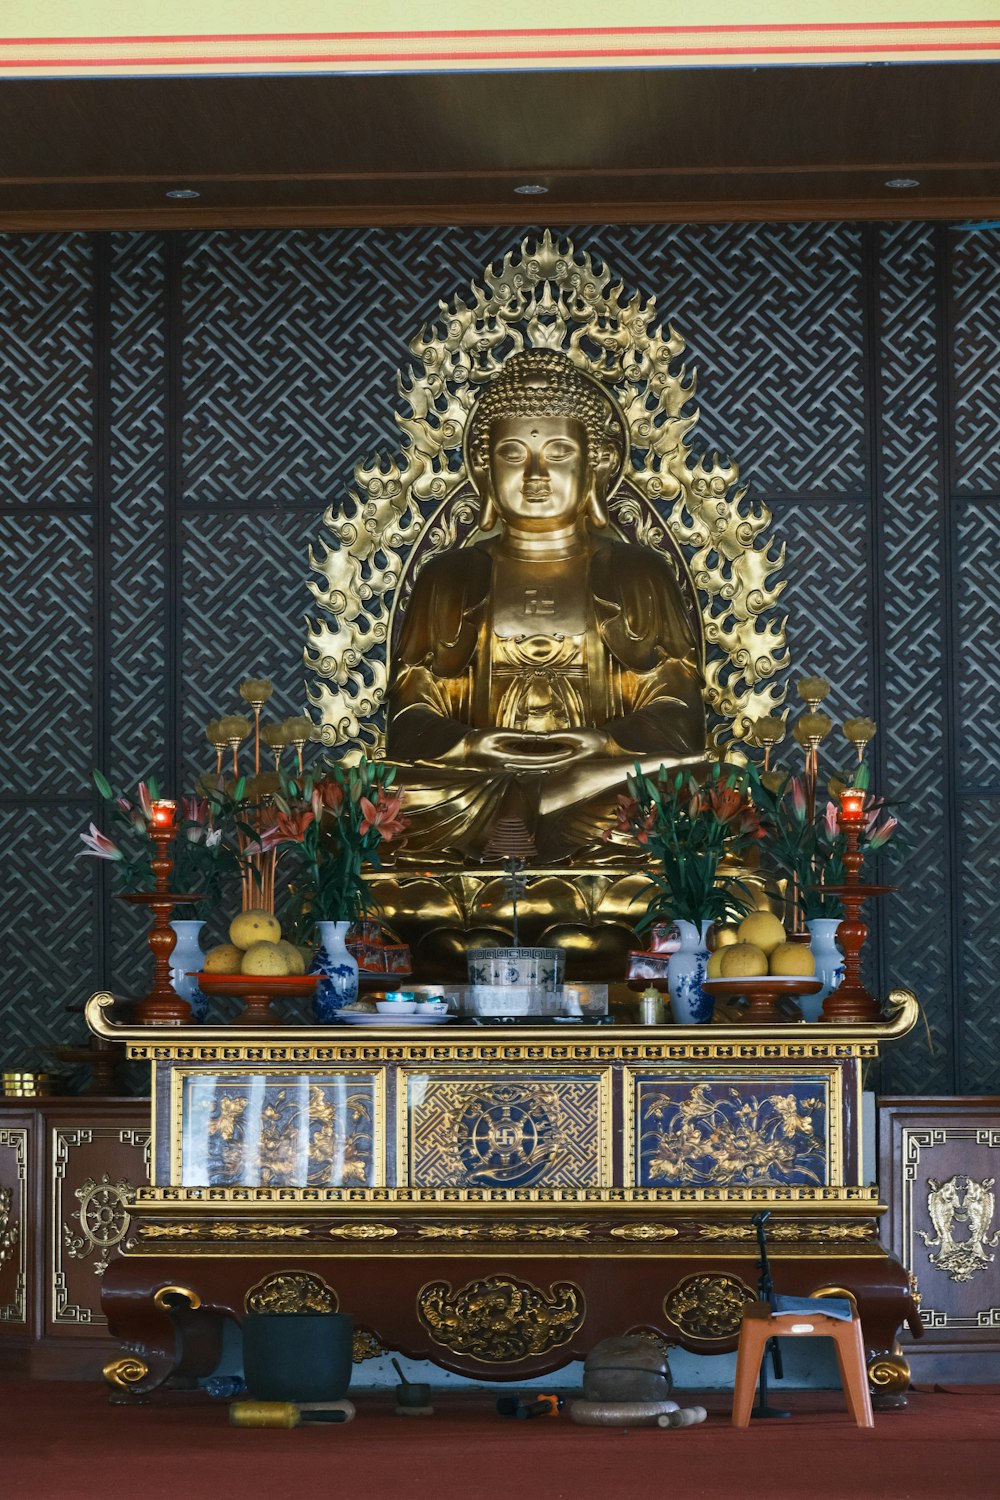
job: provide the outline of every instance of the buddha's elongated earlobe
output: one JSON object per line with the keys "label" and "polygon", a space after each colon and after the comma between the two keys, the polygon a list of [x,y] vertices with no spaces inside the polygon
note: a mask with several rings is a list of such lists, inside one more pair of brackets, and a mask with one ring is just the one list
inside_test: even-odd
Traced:
{"label": "buddha's elongated earlobe", "polygon": [[608,525],[609,519],[609,513],[606,500],[599,495],[596,482],[592,479],[588,489],[586,508],[591,523],[598,528],[602,528]]}
{"label": "buddha's elongated earlobe", "polygon": [[498,517],[496,507],[491,493],[488,489],[485,494],[481,496],[481,502],[479,522],[480,529],[484,532],[492,531],[497,523]]}

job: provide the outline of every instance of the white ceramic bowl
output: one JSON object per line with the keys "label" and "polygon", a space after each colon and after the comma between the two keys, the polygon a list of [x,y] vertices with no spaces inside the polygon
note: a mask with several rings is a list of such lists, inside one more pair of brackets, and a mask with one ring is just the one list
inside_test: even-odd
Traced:
{"label": "white ceramic bowl", "polygon": [[420,1008],[415,1000],[391,1000],[385,999],[375,1001],[377,1013],[385,1015],[406,1016],[414,1013]]}

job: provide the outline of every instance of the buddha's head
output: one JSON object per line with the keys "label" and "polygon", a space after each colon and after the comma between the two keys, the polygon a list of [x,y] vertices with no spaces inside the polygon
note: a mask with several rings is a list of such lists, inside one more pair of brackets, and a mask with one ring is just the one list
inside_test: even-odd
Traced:
{"label": "buddha's head", "polygon": [[607,500],[621,477],[626,451],[626,423],[616,402],[597,380],[578,370],[563,352],[535,348],[509,356],[500,375],[481,394],[469,418],[466,434],[467,469],[482,501],[481,527],[488,531],[499,521],[530,531],[553,531],[570,525],[584,516],[597,526],[608,524]]}

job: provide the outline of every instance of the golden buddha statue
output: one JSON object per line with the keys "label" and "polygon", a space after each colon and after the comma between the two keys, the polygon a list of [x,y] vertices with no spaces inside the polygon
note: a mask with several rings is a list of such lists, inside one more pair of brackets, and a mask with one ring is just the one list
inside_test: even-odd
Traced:
{"label": "golden buddha statue", "polygon": [[523,851],[543,863],[572,860],[598,844],[630,767],[694,765],[705,760],[707,742],[700,643],[674,570],[664,554],[608,534],[608,500],[621,480],[628,452],[628,429],[622,411],[606,388],[557,351],[540,348],[513,354],[476,401],[465,430],[466,469],[480,498],[480,541],[431,557],[417,576],[392,654],[388,691],[386,756],[400,765],[399,781],[407,790],[407,856],[478,860],[508,851],[512,829]]}

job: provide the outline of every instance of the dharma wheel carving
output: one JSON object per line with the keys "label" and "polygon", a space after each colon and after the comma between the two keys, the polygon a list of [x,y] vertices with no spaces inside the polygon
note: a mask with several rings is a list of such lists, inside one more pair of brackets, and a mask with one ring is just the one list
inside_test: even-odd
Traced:
{"label": "dharma wheel carving", "polygon": [[447,1281],[427,1283],[417,1295],[417,1317],[434,1341],[454,1353],[468,1355],[487,1363],[510,1363],[543,1354],[568,1343],[583,1324],[586,1308],[582,1290],[568,1282],[555,1283],[546,1291],[526,1281],[506,1276],[495,1276],[470,1282],[455,1292]]}

